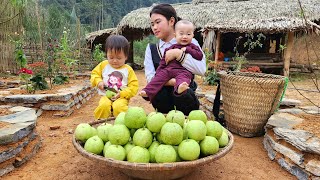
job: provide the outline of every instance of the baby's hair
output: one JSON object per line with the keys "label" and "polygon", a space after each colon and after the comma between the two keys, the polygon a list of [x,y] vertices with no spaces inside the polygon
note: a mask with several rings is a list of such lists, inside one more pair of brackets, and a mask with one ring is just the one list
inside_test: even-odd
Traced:
{"label": "baby's hair", "polygon": [[129,53],[129,49],[130,45],[128,41],[124,36],[120,35],[110,35],[106,40],[106,46],[105,44],[106,49],[106,53],[109,50],[114,50],[115,52],[119,52],[123,51],[125,56],[128,57]]}
{"label": "baby's hair", "polygon": [[179,26],[181,24],[192,25],[193,29],[194,30],[195,30],[195,26],[194,25],[191,21],[185,19],[181,19],[183,20],[180,20],[177,22],[175,27]]}

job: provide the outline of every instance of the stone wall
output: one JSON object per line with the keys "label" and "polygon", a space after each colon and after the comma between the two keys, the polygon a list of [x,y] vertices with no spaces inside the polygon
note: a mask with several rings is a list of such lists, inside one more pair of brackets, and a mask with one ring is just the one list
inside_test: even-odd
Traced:
{"label": "stone wall", "polygon": [[91,87],[90,83],[85,83],[85,84],[73,86],[69,88],[61,89],[55,94],[36,94],[20,95],[16,95],[0,96],[0,105],[10,105],[28,107],[35,109],[37,112],[37,114],[41,114],[44,111],[49,111],[53,112],[53,116],[68,116],[73,113],[75,109],[79,109],[81,106],[83,104],[93,96],[97,91],[96,89]]}
{"label": "stone wall", "polygon": [[266,133],[264,137],[263,143],[266,150],[270,159],[277,162],[280,166],[295,176],[299,179],[304,180],[310,179],[315,180],[320,180],[320,138],[314,134],[310,132],[304,130],[294,129],[293,127],[303,122],[305,120],[296,116],[292,112],[297,113],[297,114],[302,113],[311,112],[316,113],[310,108],[301,113],[301,109],[296,108],[291,110],[291,114],[289,114],[290,110],[280,110],[285,112],[279,112],[275,114],[270,117],[266,126]]}
{"label": "stone wall", "polygon": [[37,134],[35,126],[36,126],[37,115],[35,110],[30,108],[20,107],[13,107],[9,110],[16,113],[4,116],[0,116],[0,177],[19,167],[35,155],[38,151],[41,146],[41,137]]}

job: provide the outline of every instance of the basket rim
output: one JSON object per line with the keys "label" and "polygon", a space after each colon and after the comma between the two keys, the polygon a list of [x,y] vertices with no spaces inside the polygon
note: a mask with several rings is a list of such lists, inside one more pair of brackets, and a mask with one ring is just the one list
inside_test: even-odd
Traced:
{"label": "basket rim", "polygon": [[[259,73],[249,72],[245,72],[229,71],[220,71],[216,73],[218,74],[218,76],[222,77],[231,76],[236,77],[240,77],[238,76],[245,78],[252,78],[252,75],[256,75],[258,76],[254,78],[263,78],[268,77],[268,78],[272,77],[274,81],[275,80],[282,80],[286,78],[285,76],[273,74]],[[249,75],[251,76],[246,76]]]}
{"label": "basket rim", "polygon": [[[189,168],[196,167],[203,164],[211,162],[220,158],[227,154],[233,147],[234,142],[234,138],[232,134],[229,130],[226,129],[228,133],[229,141],[228,145],[222,148],[219,148],[219,151],[215,154],[191,161],[187,161],[170,163],[133,163],[126,161],[115,160],[110,158],[106,158],[100,155],[98,155],[85,151],[84,149],[75,138],[75,134],[73,134],[72,141],[74,146],[79,153],[83,156],[89,159],[106,163],[108,165],[121,168],[121,169],[142,170],[173,170],[179,168],[183,169],[184,168]],[[100,121],[95,121],[88,124],[93,125],[106,122],[106,120],[98,120]]]}

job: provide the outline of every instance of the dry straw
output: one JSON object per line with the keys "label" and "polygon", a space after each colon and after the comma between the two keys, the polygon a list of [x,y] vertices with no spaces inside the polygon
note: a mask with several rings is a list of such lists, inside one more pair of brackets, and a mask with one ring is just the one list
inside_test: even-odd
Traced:
{"label": "dry straw", "polygon": [[278,106],[285,84],[285,77],[283,76],[269,74],[257,73],[229,72],[219,72],[218,74],[220,78],[221,86],[221,93],[223,97],[223,103],[224,117],[226,121],[227,127],[230,131],[245,137],[261,136],[264,132],[264,127],[269,117],[271,116]]}
{"label": "dry straw", "polygon": [[[171,163],[132,163],[125,161],[114,160],[112,159],[90,153],[84,150],[83,146],[77,141],[75,140],[75,136],[73,136],[73,144],[77,151],[83,156],[100,164],[104,164],[108,166],[113,167],[117,169],[121,172],[131,177],[143,179],[174,179],[185,176],[189,174],[194,171],[198,167],[210,163],[222,157],[228,153],[232,149],[234,141],[233,136],[230,132],[228,132],[229,140],[229,144],[225,147],[220,149],[216,154],[192,161],[188,161]],[[98,125],[105,122],[105,120],[101,120],[90,123],[92,125]],[[112,121],[114,119],[107,119]]]}
{"label": "dry straw", "polygon": [[[194,1],[193,3],[173,4],[173,6],[176,10],[179,17],[190,20],[199,28],[204,28],[207,23],[209,25],[205,27],[219,29],[226,31],[232,31],[236,32],[243,31],[256,31],[256,30],[265,32],[284,31],[292,31],[297,29],[301,29],[304,25],[301,19],[300,9],[298,1],[286,0],[259,0],[237,1],[230,1],[226,0],[201,2],[203,1]],[[128,13],[120,22],[118,26],[118,32],[129,32],[135,29],[138,29],[142,32],[150,31],[150,21],[149,14],[152,8],[153,7],[141,8]],[[320,9],[319,0],[305,0],[301,2],[307,18],[312,21],[320,19]]]}

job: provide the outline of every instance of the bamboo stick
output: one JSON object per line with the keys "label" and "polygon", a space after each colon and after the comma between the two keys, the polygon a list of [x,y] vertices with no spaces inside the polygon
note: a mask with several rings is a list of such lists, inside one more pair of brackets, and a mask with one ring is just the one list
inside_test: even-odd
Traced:
{"label": "bamboo stick", "polygon": [[288,33],[287,45],[287,49],[285,50],[284,65],[284,70],[283,68],[284,74],[285,76],[289,77],[290,60],[291,54],[293,48],[294,40],[294,32],[290,31]]}

